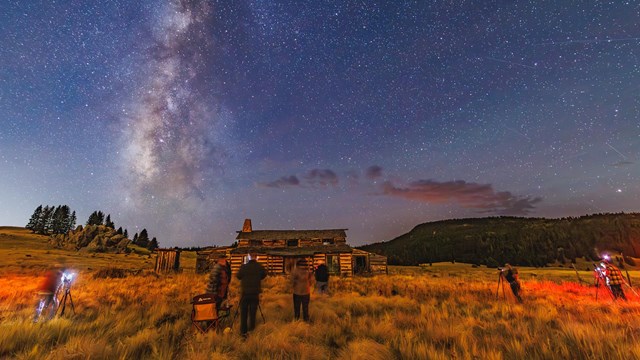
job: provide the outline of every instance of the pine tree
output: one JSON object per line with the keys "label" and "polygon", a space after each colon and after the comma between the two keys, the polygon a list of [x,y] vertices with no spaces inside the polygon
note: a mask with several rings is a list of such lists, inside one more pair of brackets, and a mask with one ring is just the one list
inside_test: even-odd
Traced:
{"label": "pine tree", "polygon": [[52,205],[51,207],[47,205],[43,210],[42,215],[38,224],[38,229],[37,233],[42,234],[47,234],[51,231],[52,227],[53,220],[53,216],[55,208]]}
{"label": "pine tree", "polygon": [[147,247],[147,249],[152,251],[158,248],[159,246],[159,245],[156,238],[154,236],[153,238],[149,243]]}
{"label": "pine tree", "polygon": [[138,233],[135,233],[132,241],[133,244],[138,245]]}
{"label": "pine tree", "polygon": [[109,228],[115,229],[115,225],[112,221],[110,217],[110,214],[108,214],[105,221],[105,226]]}
{"label": "pine tree", "polygon": [[95,212],[91,213],[86,223],[86,225],[95,225],[96,221],[97,213],[97,211],[93,211]]}
{"label": "pine tree", "polygon": [[122,227],[119,227],[116,232],[117,234],[122,235],[123,235],[123,231]]}
{"label": "pine tree", "polygon": [[124,237],[128,239],[128,230],[126,229],[125,228],[123,233]]}
{"label": "pine tree", "polygon": [[140,233],[137,239],[137,245],[138,245],[145,248],[149,245],[149,239],[148,234],[146,229],[143,229]]}
{"label": "pine tree", "polygon": [[75,229],[77,219],[75,210],[73,211],[67,220],[67,231]]}
{"label": "pine tree", "polygon": [[28,223],[25,227],[26,228],[30,230],[34,231],[41,216],[43,209],[42,205],[39,205],[35,210],[30,219]]}
{"label": "pine tree", "polygon": [[104,219],[105,217],[103,212],[102,211],[98,211],[97,214],[97,220],[96,218],[97,223],[94,225],[103,225],[104,223]]}

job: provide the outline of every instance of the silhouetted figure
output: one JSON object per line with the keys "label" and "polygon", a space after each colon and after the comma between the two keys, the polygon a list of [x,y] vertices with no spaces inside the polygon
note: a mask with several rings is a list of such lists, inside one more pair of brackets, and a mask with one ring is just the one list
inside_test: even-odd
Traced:
{"label": "silhouetted figure", "polygon": [[261,292],[261,281],[265,278],[267,273],[262,265],[258,263],[256,254],[249,254],[249,261],[240,268],[236,276],[241,282],[241,297],[240,302],[241,324],[241,335],[246,337],[248,331],[252,331],[255,327],[256,319],[256,314],[259,304],[259,295]]}
{"label": "silhouetted figure", "polygon": [[328,294],[328,284],[330,275],[327,267],[322,260],[317,267],[315,271],[315,277],[316,285],[315,283],[316,293],[321,294]]}
{"label": "silhouetted figure", "polygon": [[521,287],[518,276],[518,269],[513,267],[509,264],[505,264],[505,267],[502,272],[502,276],[504,276],[504,279],[508,282],[513,293],[519,303],[522,303],[523,301],[519,293],[521,289]]}

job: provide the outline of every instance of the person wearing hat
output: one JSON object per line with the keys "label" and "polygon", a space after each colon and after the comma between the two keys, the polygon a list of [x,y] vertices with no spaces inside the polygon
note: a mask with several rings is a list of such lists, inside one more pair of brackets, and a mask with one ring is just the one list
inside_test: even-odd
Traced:
{"label": "person wearing hat", "polygon": [[606,283],[609,287],[614,298],[615,299],[621,298],[626,301],[627,300],[622,287],[624,283],[624,279],[621,272],[615,265],[611,264],[609,258],[605,256],[601,263],[601,267],[606,280]]}

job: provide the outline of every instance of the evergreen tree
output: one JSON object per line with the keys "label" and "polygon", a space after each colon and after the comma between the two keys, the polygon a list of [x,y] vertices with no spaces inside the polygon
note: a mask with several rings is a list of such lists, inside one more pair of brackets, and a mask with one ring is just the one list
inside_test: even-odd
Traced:
{"label": "evergreen tree", "polygon": [[133,244],[138,245],[138,233],[135,233],[132,241]]}
{"label": "evergreen tree", "polygon": [[103,225],[104,223],[104,213],[102,211],[98,211],[97,214],[97,221],[96,225]]}
{"label": "evergreen tree", "polygon": [[54,234],[66,234],[68,230],[68,221],[70,209],[68,205],[59,205],[54,211],[52,216],[51,227],[50,231]]}
{"label": "evergreen tree", "polygon": [[123,231],[122,227],[119,227],[116,232],[117,234],[122,235],[123,235]]}
{"label": "evergreen tree", "polygon": [[148,247],[147,245],[147,249],[152,251],[158,248],[159,246],[159,245],[156,238],[154,236],[153,239],[150,241]]}
{"label": "evergreen tree", "polygon": [[24,227],[30,230],[35,231],[35,229],[37,225],[43,211],[43,209],[42,205],[39,205],[35,210],[30,219],[28,223],[28,224]]}
{"label": "evergreen tree", "polygon": [[124,237],[128,239],[128,230],[126,229],[125,228],[123,233]]}
{"label": "evergreen tree", "polygon": [[95,225],[97,216],[97,211],[93,211],[95,212],[91,213],[86,223],[86,225]]}
{"label": "evergreen tree", "polygon": [[86,224],[89,225],[103,225],[104,223],[104,213],[100,211],[94,211],[89,217],[89,218]]}
{"label": "evergreen tree", "polygon": [[77,219],[75,210],[73,211],[67,220],[67,227],[68,231],[71,230],[75,229]]}
{"label": "evergreen tree", "polygon": [[149,244],[149,239],[148,234],[146,229],[143,229],[140,233],[137,239],[137,245],[141,247],[147,248]]}
{"label": "evergreen tree", "polygon": [[48,206],[48,205],[44,208],[38,223],[36,233],[43,234],[48,234],[51,229],[53,220],[54,206]]}
{"label": "evergreen tree", "polygon": [[111,214],[108,214],[105,221],[105,226],[109,228],[115,229],[115,225],[113,221],[111,220],[110,215]]}

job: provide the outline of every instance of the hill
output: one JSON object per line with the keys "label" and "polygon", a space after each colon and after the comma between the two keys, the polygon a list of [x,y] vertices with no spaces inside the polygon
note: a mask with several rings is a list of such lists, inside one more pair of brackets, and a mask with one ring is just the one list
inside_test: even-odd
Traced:
{"label": "hill", "polygon": [[390,264],[409,265],[446,261],[456,261],[493,266],[507,262],[519,265],[532,266],[541,266],[558,261],[562,263],[581,257],[591,260],[599,259],[602,251],[610,251],[638,257],[640,248],[640,213],[628,213],[588,215],[576,218],[547,219],[539,218],[499,217],[460,219],[440,221],[420,224],[409,232],[389,241],[362,246],[363,250],[387,255]]}

